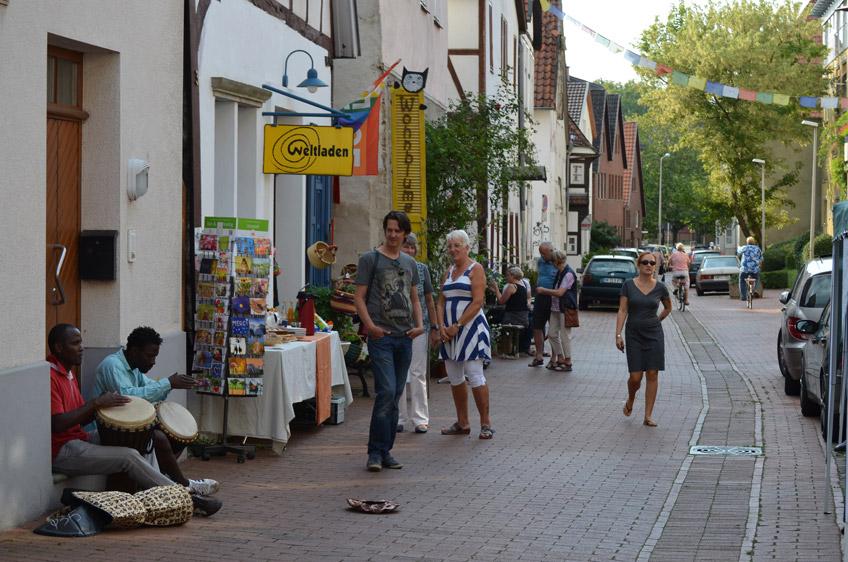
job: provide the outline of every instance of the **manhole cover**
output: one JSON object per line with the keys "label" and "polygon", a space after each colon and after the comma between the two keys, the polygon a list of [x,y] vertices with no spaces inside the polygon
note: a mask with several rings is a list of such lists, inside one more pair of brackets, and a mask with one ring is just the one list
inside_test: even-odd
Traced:
{"label": "manhole cover", "polygon": [[762,447],[738,446],[721,446],[701,445],[691,446],[689,454],[694,455],[708,455],[731,456],[762,456]]}

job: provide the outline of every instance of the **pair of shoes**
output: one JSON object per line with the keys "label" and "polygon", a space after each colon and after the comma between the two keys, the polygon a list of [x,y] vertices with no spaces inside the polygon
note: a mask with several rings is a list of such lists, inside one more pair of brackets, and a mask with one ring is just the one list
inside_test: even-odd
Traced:
{"label": "pair of shoes", "polygon": [[189,483],[187,487],[190,493],[202,496],[207,496],[214,495],[219,489],[219,484],[217,481],[210,479],[202,479],[196,480],[188,479]]}
{"label": "pair of shoes", "polygon": [[494,429],[487,425],[482,425],[479,435],[479,439],[486,440],[492,439],[495,432]]}
{"label": "pair of shoes", "polygon": [[367,470],[371,472],[380,472],[382,469],[382,457],[378,454],[370,454],[366,466]]}
{"label": "pair of shoes", "polygon": [[191,497],[194,509],[192,514],[200,516],[208,517],[214,514],[221,509],[222,505],[223,505],[221,501],[215,498],[196,494],[192,494]]}
{"label": "pair of shoes", "polygon": [[551,370],[555,370],[557,366],[557,363],[553,361],[549,361],[545,366],[545,368]]}
{"label": "pair of shoes", "polygon": [[441,435],[466,435],[470,434],[470,427],[463,428],[456,422],[448,427],[441,429]]}
{"label": "pair of shoes", "polygon": [[417,433],[421,434],[423,433],[427,433],[429,427],[425,424],[420,424],[414,428],[414,432]]}
{"label": "pair of shoes", "polygon": [[538,367],[543,365],[544,361],[541,359],[535,359],[527,366],[534,367]]}
{"label": "pair of shoes", "polygon": [[645,418],[643,422],[643,425],[650,427],[657,427],[657,424],[653,419],[649,418]]}
{"label": "pair of shoes", "polygon": [[559,372],[569,372],[573,370],[572,366],[568,364],[562,363],[556,363],[552,369]]}
{"label": "pair of shoes", "polygon": [[400,433],[404,432],[404,425],[400,424],[398,424],[396,428],[396,433]]}
{"label": "pair of shoes", "polygon": [[393,469],[402,469],[403,465],[398,461],[390,454],[386,454],[382,459],[382,467]]}

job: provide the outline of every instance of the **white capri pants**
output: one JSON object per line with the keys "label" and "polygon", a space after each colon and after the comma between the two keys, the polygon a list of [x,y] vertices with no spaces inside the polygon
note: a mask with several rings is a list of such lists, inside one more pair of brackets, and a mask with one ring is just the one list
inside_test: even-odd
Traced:
{"label": "white capri pants", "polygon": [[486,384],[486,380],[484,375],[483,360],[463,361],[445,360],[445,366],[451,386],[457,386],[465,383],[465,378],[467,377],[472,388],[475,388]]}
{"label": "white capri pants", "polygon": [[549,331],[548,338],[554,356],[560,355],[570,359],[571,356],[571,328],[565,326],[565,316],[563,312],[552,311],[549,323]]}

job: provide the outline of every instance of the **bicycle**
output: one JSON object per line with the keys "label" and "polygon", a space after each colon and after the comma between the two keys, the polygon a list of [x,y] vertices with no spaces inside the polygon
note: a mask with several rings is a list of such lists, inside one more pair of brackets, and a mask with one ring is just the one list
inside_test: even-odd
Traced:
{"label": "bicycle", "polygon": [[678,303],[678,310],[682,312],[685,311],[686,304],[685,291],[685,286],[688,282],[687,278],[683,277],[673,277],[672,282],[675,289],[675,293]]}
{"label": "bicycle", "polygon": [[753,307],[754,290],[756,283],[756,279],[752,277],[748,277],[744,280],[747,286],[747,292],[746,307],[751,310]]}

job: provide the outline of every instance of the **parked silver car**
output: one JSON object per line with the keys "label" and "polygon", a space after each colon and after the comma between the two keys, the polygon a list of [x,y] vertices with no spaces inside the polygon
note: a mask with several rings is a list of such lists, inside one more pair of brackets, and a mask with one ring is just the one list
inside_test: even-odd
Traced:
{"label": "parked silver car", "polygon": [[725,292],[729,292],[729,280],[732,275],[739,272],[739,264],[738,260],[735,256],[707,255],[704,259],[696,275],[695,283],[697,295],[702,297],[704,293],[710,291]]}
{"label": "parked silver car", "polygon": [[791,290],[782,292],[779,299],[784,306],[782,310],[782,319],[777,341],[777,357],[779,366],[785,381],[785,394],[790,395],[798,395],[800,391],[800,382],[803,372],[803,364],[804,344],[810,336],[797,330],[797,323],[802,320],[818,321],[824,308],[830,300],[832,262],[832,258],[817,258],[807,263],[799,273]]}
{"label": "parked silver car", "polygon": [[[829,386],[828,374],[829,370],[830,318],[830,303],[823,310],[818,321],[806,320],[797,321],[796,329],[809,337],[804,343],[803,364],[804,375],[800,382],[800,406],[802,415],[806,417],[821,416],[821,429],[823,437],[827,438],[827,406]],[[835,412],[833,428],[833,436],[834,440],[838,439],[840,417],[838,399],[841,395],[842,374],[841,369],[837,369],[835,393]]]}

